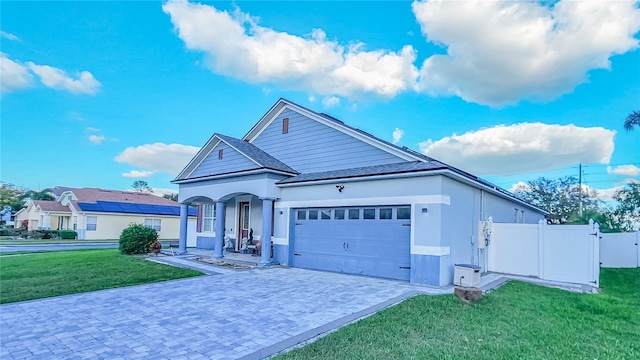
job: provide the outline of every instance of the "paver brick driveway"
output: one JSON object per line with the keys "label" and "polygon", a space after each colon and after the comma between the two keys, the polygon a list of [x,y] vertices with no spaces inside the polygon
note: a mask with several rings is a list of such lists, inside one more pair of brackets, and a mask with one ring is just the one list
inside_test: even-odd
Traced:
{"label": "paver brick driveway", "polygon": [[0,306],[0,359],[38,358],[179,359],[211,358],[216,359],[258,358],[271,354],[284,344],[292,345],[322,327],[336,326],[347,317],[403,295],[428,289],[395,281],[291,268],[271,268],[238,272],[86,293],[5,305]]}

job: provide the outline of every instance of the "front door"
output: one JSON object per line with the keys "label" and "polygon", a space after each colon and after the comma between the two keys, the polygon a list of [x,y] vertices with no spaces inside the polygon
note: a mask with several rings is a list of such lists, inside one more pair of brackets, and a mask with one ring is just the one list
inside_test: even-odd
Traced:
{"label": "front door", "polygon": [[236,246],[236,250],[239,251],[242,246],[242,239],[249,238],[250,224],[250,202],[239,202],[239,223],[238,227],[240,236],[237,242]]}

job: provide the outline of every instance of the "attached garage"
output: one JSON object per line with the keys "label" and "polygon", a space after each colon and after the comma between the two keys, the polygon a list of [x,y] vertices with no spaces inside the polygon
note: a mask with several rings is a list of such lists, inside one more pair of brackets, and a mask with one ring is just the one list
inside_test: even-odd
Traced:
{"label": "attached garage", "polygon": [[305,268],[404,280],[409,280],[411,261],[410,248],[411,226],[411,209],[409,205],[397,206],[318,208],[307,208],[293,209],[294,225],[292,237],[293,242],[292,251],[292,266]]}

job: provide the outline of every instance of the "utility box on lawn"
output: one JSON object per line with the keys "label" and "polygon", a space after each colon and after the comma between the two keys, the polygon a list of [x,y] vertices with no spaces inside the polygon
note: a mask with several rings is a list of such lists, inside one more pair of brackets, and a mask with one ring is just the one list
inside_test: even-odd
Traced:
{"label": "utility box on lawn", "polygon": [[469,264],[454,264],[454,285],[468,287],[478,287],[480,284],[480,277],[481,267],[475,265]]}

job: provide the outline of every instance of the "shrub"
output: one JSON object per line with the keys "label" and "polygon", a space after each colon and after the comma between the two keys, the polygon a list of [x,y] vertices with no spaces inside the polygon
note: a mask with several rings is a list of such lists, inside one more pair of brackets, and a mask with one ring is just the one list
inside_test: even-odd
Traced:
{"label": "shrub", "polygon": [[3,229],[5,228],[1,229],[0,230],[0,236],[11,236],[13,235],[13,231],[9,229]]}
{"label": "shrub", "polygon": [[147,227],[141,224],[131,224],[121,232],[119,243],[119,249],[122,254],[146,254],[149,250],[151,244],[158,240],[158,235],[155,229]]}
{"label": "shrub", "polygon": [[58,233],[61,239],[76,239],[77,235],[76,231],[70,230],[59,230]]}

